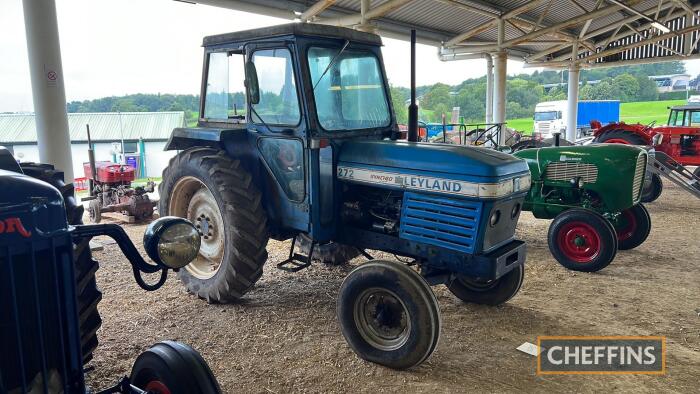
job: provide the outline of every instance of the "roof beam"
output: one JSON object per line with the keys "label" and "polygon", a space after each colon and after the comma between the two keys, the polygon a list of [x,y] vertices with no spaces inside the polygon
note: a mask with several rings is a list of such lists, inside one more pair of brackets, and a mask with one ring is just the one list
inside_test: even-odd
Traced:
{"label": "roof beam", "polygon": [[372,19],[380,18],[389,13],[406,5],[413,0],[390,0],[366,12],[364,16],[361,14],[355,14],[343,17],[333,19],[323,20],[323,24],[329,24],[343,26],[352,26],[361,23],[363,20],[368,21]]}
{"label": "roof beam", "polygon": [[[586,63],[579,65],[583,68],[587,68],[591,69],[596,68],[604,68],[640,64],[649,64],[681,60],[680,61],[700,58],[700,53],[688,56],[679,56],[677,55],[658,57],[639,59],[632,59],[614,62],[592,63]],[[569,66],[571,62],[567,61],[565,62],[547,62],[525,63],[524,68],[533,68],[558,69]]]}
{"label": "roof beam", "polygon": [[[523,35],[507,41],[504,44],[505,47],[510,47],[556,31],[583,23],[589,19],[594,19],[605,16],[618,11],[623,7],[616,5],[611,5],[576,17],[560,23]],[[636,4],[641,0],[633,0],[628,2],[628,4]]]}
{"label": "roof beam", "polygon": [[307,22],[311,20],[326,9],[332,5],[337,1],[335,0],[319,0],[300,15],[300,21]]}

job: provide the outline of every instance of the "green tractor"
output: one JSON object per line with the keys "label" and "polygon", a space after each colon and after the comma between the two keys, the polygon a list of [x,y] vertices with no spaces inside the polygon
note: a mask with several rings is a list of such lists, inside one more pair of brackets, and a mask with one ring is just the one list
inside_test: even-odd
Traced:
{"label": "green tractor", "polygon": [[537,219],[554,219],[548,231],[548,242],[551,253],[559,263],[569,269],[580,271],[593,272],[604,268],[613,260],[618,249],[625,250],[632,249],[643,243],[650,233],[651,221],[647,209],[639,202],[644,180],[648,153],[642,148],[620,145],[587,145],[546,147],[520,150],[513,154],[528,163],[532,177],[532,184],[522,209],[531,211]]}

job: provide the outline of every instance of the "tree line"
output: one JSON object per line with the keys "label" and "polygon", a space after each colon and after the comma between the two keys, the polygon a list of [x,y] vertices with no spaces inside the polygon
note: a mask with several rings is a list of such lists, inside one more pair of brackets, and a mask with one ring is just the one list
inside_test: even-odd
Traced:
{"label": "tree line", "polygon": [[[580,99],[588,100],[617,99],[623,102],[640,101],[652,101],[659,98],[655,82],[648,79],[648,75],[659,75],[685,73],[685,68],[682,62],[663,63],[588,70],[581,70],[580,79],[583,83],[579,91]],[[449,117],[453,107],[459,107],[461,114],[467,122],[483,122],[485,111],[486,79],[485,77],[468,79],[457,85],[452,86],[441,83],[417,87],[417,95],[420,99],[420,119],[429,122],[440,122],[443,113]],[[141,112],[184,111],[187,119],[197,119],[199,107],[199,95],[151,94],[135,94],[126,96],[101,98],[93,100],[73,101],[67,104],[67,112]],[[536,103],[545,101],[565,100],[567,95],[567,86],[556,87],[545,92],[542,85],[566,82],[568,78],[567,71],[536,71],[531,74],[524,74],[509,76],[506,83],[506,113],[509,119],[532,117]],[[391,86],[391,95],[399,124],[407,122],[407,101],[410,95],[409,89],[405,87]],[[236,102],[239,109],[243,107],[243,94],[233,94],[229,102]]]}

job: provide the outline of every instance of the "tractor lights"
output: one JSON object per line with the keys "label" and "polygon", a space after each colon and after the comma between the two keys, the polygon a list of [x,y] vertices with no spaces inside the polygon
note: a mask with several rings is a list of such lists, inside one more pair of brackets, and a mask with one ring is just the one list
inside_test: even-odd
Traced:
{"label": "tractor lights", "polygon": [[198,255],[201,241],[200,235],[197,229],[188,221],[182,218],[169,216],[160,218],[151,223],[145,231],[143,241],[144,247],[150,258],[160,265],[173,269],[178,269],[183,267],[190,263]]}
{"label": "tractor lights", "polygon": [[657,146],[661,144],[663,140],[663,134],[659,133],[656,133],[652,138],[652,146]]}

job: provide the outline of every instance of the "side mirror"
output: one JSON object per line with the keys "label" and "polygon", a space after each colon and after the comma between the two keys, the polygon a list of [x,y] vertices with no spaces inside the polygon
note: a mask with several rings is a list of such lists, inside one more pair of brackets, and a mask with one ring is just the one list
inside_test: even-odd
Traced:
{"label": "side mirror", "polygon": [[259,89],[258,78],[256,68],[254,63],[249,59],[245,64],[246,83],[247,93],[251,104],[258,104],[260,101],[260,94]]}
{"label": "side mirror", "polygon": [[201,241],[201,237],[198,231],[192,223],[182,218],[169,216],[167,217],[162,217],[152,222],[145,231],[143,241],[144,247],[149,257],[159,265],[173,269],[179,269],[184,267],[197,257],[200,247]]}

